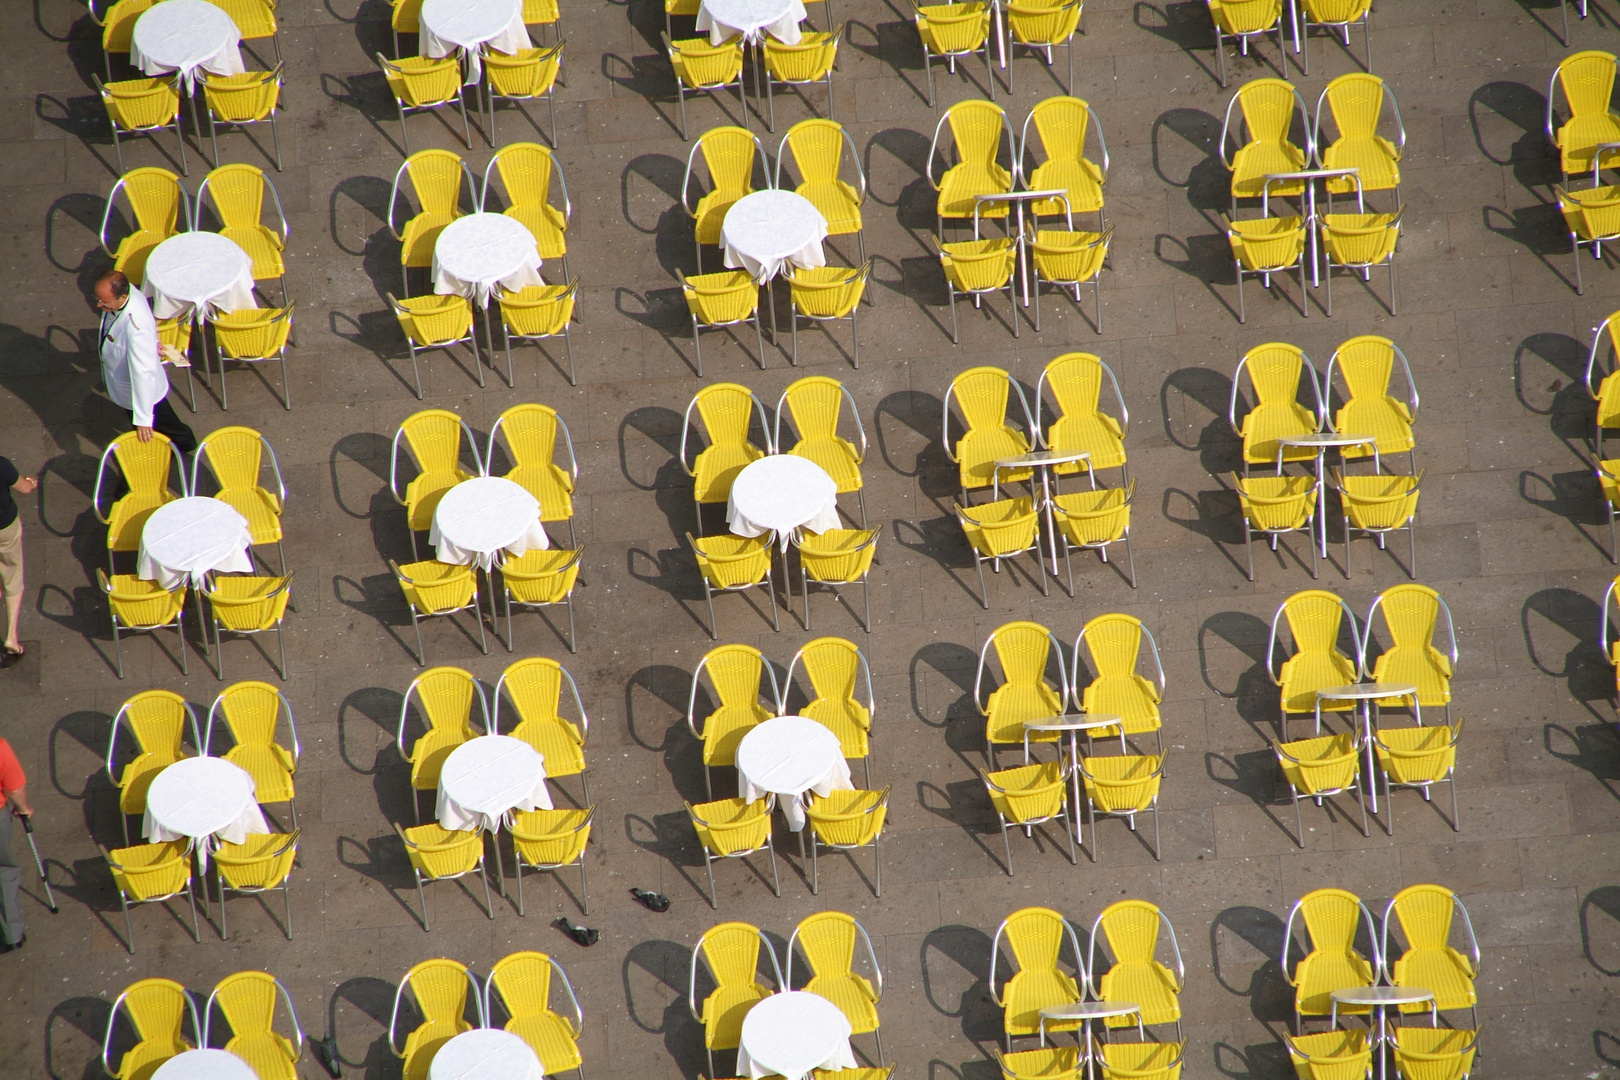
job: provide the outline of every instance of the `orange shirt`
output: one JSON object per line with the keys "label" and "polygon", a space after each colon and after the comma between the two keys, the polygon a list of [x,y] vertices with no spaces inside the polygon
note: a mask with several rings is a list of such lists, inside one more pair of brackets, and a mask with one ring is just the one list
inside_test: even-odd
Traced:
{"label": "orange shirt", "polygon": [[6,804],[6,795],[25,786],[26,776],[18,758],[7,740],[0,738],[0,808]]}

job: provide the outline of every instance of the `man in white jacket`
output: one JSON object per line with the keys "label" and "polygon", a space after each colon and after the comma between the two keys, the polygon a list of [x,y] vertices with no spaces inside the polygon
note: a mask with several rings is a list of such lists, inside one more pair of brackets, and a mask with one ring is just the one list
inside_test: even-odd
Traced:
{"label": "man in white jacket", "polygon": [[102,314],[98,339],[105,386],[114,403],[128,410],[141,442],[150,441],[154,430],[168,437],[182,454],[190,455],[198,445],[193,430],[180,419],[168,401],[169,383],[161,362],[156,322],[147,299],[118,271],[108,271],[97,280],[93,291]]}

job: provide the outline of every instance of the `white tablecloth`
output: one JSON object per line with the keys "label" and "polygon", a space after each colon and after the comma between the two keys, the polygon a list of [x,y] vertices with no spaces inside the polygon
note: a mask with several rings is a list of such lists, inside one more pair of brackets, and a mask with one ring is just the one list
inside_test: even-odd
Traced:
{"label": "white tablecloth", "polygon": [[454,830],[481,828],[496,832],[502,815],[511,810],[552,809],[552,803],[546,787],[543,756],[525,741],[510,736],[487,735],[468,740],[446,756],[441,772],[435,813],[442,827]]}
{"label": "white tablecloth", "polygon": [[501,1030],[481,1028],[459,1034],[444,1043],[433,1057],[428,1068],[428,1080],[543,1080],[542,1067],[535,1053],[520,1036]]}
{"label": "white tablecloth", "polygon": [[[153,313],[159,320],[178,316],[204,305],[223,311],[256,308],[252,258],[238,244],[220,234],[206,231],[181,232],[153,248],[146,264],[143,291],[152,301]],[[183,0],[165,0],[154,11]]]}
{"label": "white tablecloth", "polygon": [[420,10],[420,55],[437,59],[459,49],[466,62],[466,83],[470,85],[478,81],[481,74],[480,47],[485,46],[508,56],[532,45],[522,18],[522,0],[424,0]]}
{"label": "white tablecloth", "polygon": [[158,843],[187,838],[194,841],[200,864],[205,868],[210,838],[234,844],[244,843],[248,835],[269,833],[269,827],[257,803],[255,782],[248,772],[221,757],[187,758],[165,767],[153,780],[148,791],[142,834],[149,842]]}
{"label": "white tablecloth", "polygon": [[703,0],[696,21],[696,30],[709,33],[712,44],[717,45],[741,33],[747,42],[757,45],[765,32],[785,44],[797,45],[802,37],[798,24],[808,16],[801,0]]}
{"label": "white tablecloth", "polygon": [[143,527],[138,556],[138,576],[171,590],[188,579],[194,587],[201,587],[204,573],[212,571],[246,573],[253,569],[248,550],[252,541],[248,522],[239,512],[221,500],[205,497],[187,497],[168,503],[152,513]]}
{"label": "white tablecloth", "polygon": [[838,1070],[858,1066],[849,1042],[852,1026],[842,1011],[829,1000],[807,990],[771,995],[752,1007],[743,1019],[736,1071],[755,1080],[778,1073],[787,1080],[802,1080],[815,1069]]}
{"label": "white tablecloth", "polygon": [[442,496],[432,519],[430,541],[435,547],[437,561],[458,565],[476,564],[487,573],[496,565],[496,556],[503,552],[518,556],[527,551],[549,548],[549,540],[539,517],[539,505],[531,493],[514,481],[497,477],[476,477],[457,484]]}
{"label": "white tablecloth", "polygon": [[164,0],[138,17],[133,31],[130,52],[130,62],[151,78],[178,71],[186,94],[192,94],[198,67],[219,75],[239,75],[246,70],[240,54],[240,33],[233,19],[221,8],[204,0]]}
{"label": "white tablecloth", "polygon": [[478,213],[459,218],[443,229],[435,244],[432,269],[436,293],[469,296],[480,306],[487,306],[496,287],[512,292],[544,283],[539,272],[542,264],[533,234],[519,221],[501,214]]}
{"label": "white tablecloth", "polygon": [[769,719],[752,728],[739,742],[735,755],[741,797],[752,802],[768,793],[775,793],[791,831],[800,831],[805,827],[805,793],[812,791],[821,796],[852,788],[851,775],[837,736],[821,723],[807,717],[791,715]]}
{"label": "white tablecloth", "polygon": [[150,1080],[258,1080],[257,1074],[245,1060],[223,1049],[211,1048],[184,1051],[165,1061],[151,1074]]}
{"label": "white tablecloth", "polygon": [[827,262],[820,243],[829,235],[826,220],[809,200],[793,192],[776,190],[765,190],[749,194],[731,206],[722,223],[720,237],[726,267],[744,269],[758,282],[762,283],[783,272],[786,264],[806,268],[823,267]]}
{"label": "white tablecloth", "polygon": [[788,454],[774,454],[754,461],[741,470],[733,482],[727,505],[728,530],[737,536],[752,537],[775,531],[784,551],[793,531],[802,527],[816,534],[840,527],[836,501],[837,484],[826,471],[807,458]]}

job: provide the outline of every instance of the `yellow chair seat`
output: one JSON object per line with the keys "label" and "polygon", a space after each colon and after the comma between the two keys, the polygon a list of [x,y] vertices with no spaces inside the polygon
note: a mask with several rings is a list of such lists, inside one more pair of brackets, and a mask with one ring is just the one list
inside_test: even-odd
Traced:
{"label": "yellow chair seat", "polygon": [[546,776],[576,775],[585,769],[583,738],[574,724],[560,717],[547,717],[523,721],[509,734],[528,743],[542,755]]}
{"label": "yellow chair seat", "polygon": [[573,516],[571,495],[573,488],[573,479],[567,471],[552,463],[516,466],[505,477],[521,485],[539,502],[541,521],[563,521]]}
{"label": "yellow chair seat", "polygon": [[410,267],[431,267],[433,252],[439,235],[445,227],[461,216],[459,209],[449,214],[442,214],[426,211],[417,214],[408,221],[402,234],[401,260],[403,265]]}
{"label": "yellow chair seat", "polygon": [[[1358,168],[1361,191],[1392,190],[1400,185],[1399,159],[1400,151],[1388,140],[1380,136],[1357,137],[1343,137],[1323,150],[1324,167],[1328,169]],[[1343,177],[1328,180],[1327,185],[1330,192],[1335,195],[1353,194],[1357,187],[1354,177]],[[1620,141],[1620,128],[1615,136],[1611,141]]]}
{"label": "yellow chair seat", "polygon": [[247,771],[255,781],[255,799],[261,803],[277,803],[291,801],[294,797],[294,779],[295,763],[289,750],[276,744],[266,745],[241,745],[233,747],[225,756],[227,760]]}
{"label": "yellow chair seat", "polygon": [[[1239,149],[1233,159],[1231,193],[1234,198],[1260,198],[1265,188],[1265,175],[1303,171],[1309,166],[1302,150],[1290,143],[1283,142],[1255,141]],[[1302,181],[1285,181],[1273,183],[1270,188],[1271,197],[1298,195],[1302,190]]]}
{"label": "yellow chair seat", "polygon": [[[1178,993],[1173,974],[1161,963],[1154,961],[1150,963],[1135,963],[1119,965],[1102,975],[1099,981],[1099,991],[1103,1000],[1132,1002],[1139,1007],[1142,1023],[1151,1025],[1177,1021],[1181,1016]],[[1136,1026],[1134,1014],[1107,1018],[1108,1027]]]}
{"label": "yellow chair seat", "polygon": [[1029,479],[1032,474],[1030,470],[1003,469],[998,472],[994,466],[997,460],[1021,456],[1030,452],[1029,440],[1024,433],[1009,425],[975,427],[957,442],[956,451],[959,464],[960,481],[963,487],[974,488],[991,486],[994,479],[1005,485]]}
{"label": "yellow chair seat", "polygon": [[513,206],[504,211],[504,215],[522,223],[535,238],[538,251],[542,259],[561,258],[566,252],[566,234],[567,222],[561,210],[549,204],[543,204],[538,206],[528,205]]}
{"label": "yellow chair seat", "polygon": [[421,473],[406,485],[405,501],[409,514],[409,524],[413,531],[424,532],[431,530],[433,517],[439,501],[448,490],[460,483],[471,478],[471,474],[458,466],[454,472],[436,471]]}
{"label": "yellow chair seat", "polygon": [[[1331,991],[1373,985],[1377,980],[1369,962],[1361,956],[1348,953],[1319,950],[1303,958],[1296,970],[1296,1009],[1301,1015],[1326,1016],[1334,1012]],[[1340,1004],[1337,1009],[1338,1014],[1366,1014],[1370,1009],[1366,1006]]]}
{"label": "yellow chair seat", "polygon": [[[1353,663],[1341,654],[1306,653],[1297,655],[1284,662],[1281,671],[1282,708],[1288,712],[1313,712],[1317,706],[1316,689],[1355,684],[1359,679]],[[1352,707],[1351,703],[1324,699],[1320,704],[1323,711],[1345,711]]]}
{"label": "yellow chair seat", "polygon": [[743,736],[755,726],[771,718],[771,713],[758,703],[722,705],[707,717],[703,725],[704,764],[714,766],[734,766],[736,748]]}
{"label": "yellow chair seat", "polygon": [[[1047,1006],[1073,1003],[1080,1000],[1080,991],[1074,979],[1065,973],[1054,969],[1021,971],[1010,980],[1004,990],[1006,1032],[1013,1036],[1036,1034],[1040,1028],[1040,1009]],[[1080,1026],[1078,1021],[1047,1021],[1047,1032],[1076,1030]],[[1053,768],[1042,776],[1048,781],[1057,774]]]}
{"label": "yellow chair seat", "polygon": [[1313,795],[1317,792],[1355,783],[1358,763],[1352,736],[1348,734],[1336,734],[1279,744],[1280,750],[1296,760],[1280,757],[1279,761],[1286,781],[1302,795]]}
{"label": "yellow chair seat", "polygon": [[807,182],[798,186],[795,192],[811,202],[827,221],[829,235],[844,235],[859,232],[862,228],[862,218],[858,190],[842,179],[822,182]]}
{"label": "yellow chair seat", "polygon": [[854,1034],[861,1034],[876,1030],[879,1025],[879,1019],[875,1003],[876,991],[869,980],[851,971],[814,977],[804,989],[832,1001],[850,1021]]}
{"label": "yellow chair seat", "polygon": [[568,1024],[563,1018],[548,1010],[546,1013],[512,1018],[505,1024],[505,1030],[519,1036],[526,1042],[539,1058],[543,1072],[550,1075],[579,1068],[582,1064],[582,1056]]}
{"label": "yellow chair seat", "polygon": [[171,1042],[167,1040],[153,1039],[144,1041],[123,1053],[116,1076],[120,1080],[148,1080],[165,1061],[193,1048],[183,1042]]}
{"label": "yellow chair seat", "polygon": [[[938,216],[950,218],[972,218],[979,195],[1011,192],[1012,175],[998,164],[985,165],[977,162],[963,162],[949,168],[940,181],[937,208]],[[1007,204],[987,204],[980,213],[981,218],[1004,218],[1009,212]]]}
{"label": "yellow chair seat", "polygon": [[115,551],[134,551],[139,549],[140,536],[148,518],[155,510],[180,496],[166,490],[159,492],[132,492],[121,497],[114,505],[109,515],[108,534],[108,548]]}
{"label": "yellow chair seat", "polygon": [[253,544],[258,545],[279,542],[284,537],[280,519],[280,502],[274,494],[262,488],[248,489],[228,489],[215,495],[217,499],[227,503],[248,521]]}
{"label": "yellow chair seat", "polygon": [[702,1013],[705,1026],[705,1042],[709,1049],[725,1049],[738,1047],[743,1019],[751,1008],[770,994],[769,989],[756,983],[751,985],[728,985],[715,990],[703,1003]]}
{"label": "yellow chair seat", "polygon": [[763,451],[749,443],[738,444],[729,442],[709,446],[698,455],[693,471],[695,475],[694,484],[696,501],[705,503],[722,502],[729,500],[731,486],[739,472],[749,464],[765,456]]}
{"label": "yellow chair seat", "polygon": [[281,236],[266,226],[260,224],[251,226],[227,227],[221,230],[222,235],[236,243],[249,254],[253,262],[252,275],[256,281],[282,277],[286,273],[283,256],[284,242]]}
{"label": "yellow chair seat", "polygon": [[[1469,976],[1470,960],[1457,950],[1448,946],[1443,949],[1412,949],[1393,963],[1391,982],[1396,986],[1419,987],[1433,992],[1435,1007],[1441,1010],[1468,1008],[1476,1005],[1478,1001],[1473,978]],[[1429,1012],[1429,1002],[1401,1005],[1402,1013]]]}
{"label": "yellow chair seat", "polygon": [[[1057,715],[1062,711],[1062,701],[1057,691],[1043,683],[1036,685],[1010,684],[999,687],[990,694],[987,704],[987,737],[989,742],[1022,744],[1025,736],[1024,721]],[[1053,731],[1030,734],[1031,741],[1055,741],[1058,736]]]}
{"label": "yellow chair seat", "polygon": [[273,1031],[259,1031],[235,1037],[227,1042],[225,1049],[246,1061],[260,1080],[297,1080],[296,1060],[301,1052],[287,1038]]}
{"label": "yellow chair seat", "polygon": [[138,287],[144,282],[144,270],[147,259],[153,249],[173,234],[164,235],[147,229],[140,229],[120,240],[114,259],[114,269],[124,273],[131,283]]}
{"label": "yellow chair seat", "polygon": [[428,1072],[433,1058],[444,1044],[456,1035],[472,1029],[470,1024],[458,1018],[454,1021],[442,1020],[425,1022],[407,1036],[404,1051],[404,1080],[427,1080]]}
{"label": "yellow chair seat", "polygon": [[848,493],[862,488],[862,478],[855,445],[840,436],[803,438],[789,452],[794,455],[806,458],[816,463],[834,479],[839,493]]}
{"label": "yellow chair seat", "polygon": [[[1070,160],[1048,161],[1036,167],[1030,175],[1028,189],[1032,191],[1061,189],[1067,192],[1070,213],[1090,213],[1101,209],[1104,203],[1102,188],[1103,174],[1100,166],[1084,158],[1077,161]],[[1058,214],[1063,212],[1063,202],[1057,198],[1036,203],[1032,211],[1037,214]]]}
{"label": "yellow chair seat", "polygon": [[863,705],[853,699],[841,700],[822,698],[807,705],[801,714],[817,721],[838,736],[844,758],[864,759],[870,753],[869,734],[871,723],[870,715]]}

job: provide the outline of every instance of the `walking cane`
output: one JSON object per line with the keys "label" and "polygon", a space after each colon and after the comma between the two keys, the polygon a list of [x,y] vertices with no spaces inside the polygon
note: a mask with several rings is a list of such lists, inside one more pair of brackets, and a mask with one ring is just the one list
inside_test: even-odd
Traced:
{"label": "walking cane", "polygon": [[31,822],[31,815],[19,817],[21,822],[34,858],[38,872],[46,894],[48,907],[53,915],[59,913],[46,873],[45,867],[34,837],[34,832]]}

